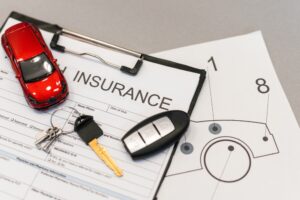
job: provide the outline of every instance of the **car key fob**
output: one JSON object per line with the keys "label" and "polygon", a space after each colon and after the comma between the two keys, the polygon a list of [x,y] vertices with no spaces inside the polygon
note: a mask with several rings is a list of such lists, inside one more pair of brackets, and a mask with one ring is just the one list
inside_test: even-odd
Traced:
{"label": "car key fob", "polygon": [[143,121],[139,123],[130,130],[123,136],[122,141],[126,149],[133,159],[143,158],[144,157],[164,149],[168,147],[178,141],[183,134],[187,129],[189,125],[190,119],[189,115],[186,112],[178,110],[174,110],[157,114],[148,118]]}

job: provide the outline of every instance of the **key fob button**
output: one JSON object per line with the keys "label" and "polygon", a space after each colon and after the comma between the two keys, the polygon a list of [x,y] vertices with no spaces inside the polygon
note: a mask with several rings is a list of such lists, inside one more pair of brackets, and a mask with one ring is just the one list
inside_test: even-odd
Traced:
{"label": "key fob button", "polygon": [[168,117],[163,117],[159,119],[153,122],[153,123],[158,130],[161,136],[162,137],[170,133],[174,130],[175,130],[174,124],[172,122]]}
{"label": "key fob button", "polygon": [[137,151],[141,149],[146,146],[146,145],[141,138],[138,133],[139,132],[136,132],[132,134],[125,138],[124,141],[126,144],[128,150],[132,153]]}
{"label": "key fob button", "polygon": [[142,137],[146,144],[150,144],[154,142],[159,139],[160,139],[160,135],[159,134],[151,122],[150,124],[145,126],[138,130],[138,131]]}

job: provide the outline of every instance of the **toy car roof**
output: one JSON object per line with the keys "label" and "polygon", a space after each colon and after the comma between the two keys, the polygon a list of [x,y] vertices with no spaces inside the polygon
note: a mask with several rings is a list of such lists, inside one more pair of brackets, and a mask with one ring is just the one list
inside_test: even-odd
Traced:
{"label": "toy car roof", "polygon": [[37,55],[41,54],[44,50],[40,41],[38,37],[34,31],[32,26],[30,24],[26,23],[23,22],[11,27],[11,28],[7,29],[5,33],[8,42],[12,50],[17,61],[20,61],[29,59]]}

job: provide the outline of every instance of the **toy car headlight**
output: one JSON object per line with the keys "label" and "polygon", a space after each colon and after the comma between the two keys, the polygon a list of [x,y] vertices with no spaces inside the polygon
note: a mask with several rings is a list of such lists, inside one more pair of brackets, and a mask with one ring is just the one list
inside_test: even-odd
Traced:
{"label": "toy car headlight", "polygon": [[36,99],[31,96],[28,96],[29,101],[34,104],[38,104],[39,103]]}
{"label": "toy car headlight", "polygon": [[67,89],[67,85],[65,81],[63,81],[61,82],[62,86],[62,93],[65,93]]}

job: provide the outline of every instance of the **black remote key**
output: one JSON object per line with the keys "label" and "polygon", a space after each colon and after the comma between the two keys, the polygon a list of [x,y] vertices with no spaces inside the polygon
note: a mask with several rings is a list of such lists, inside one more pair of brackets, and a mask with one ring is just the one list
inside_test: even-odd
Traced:
{"label": "black remote key", "polygon": [[178,141],[183,134],[187,129],[189,125],[190,119],[189,115],[185,111],[174,110],[157,114],[148,118],[143,121],[139,123],[130,130],[123,136],[122,141],[126,149],[133,159],[143,158],[144,157],[164,149],[168,147]]}

